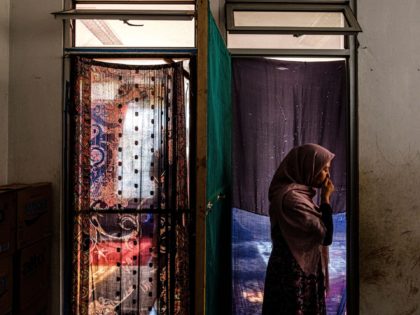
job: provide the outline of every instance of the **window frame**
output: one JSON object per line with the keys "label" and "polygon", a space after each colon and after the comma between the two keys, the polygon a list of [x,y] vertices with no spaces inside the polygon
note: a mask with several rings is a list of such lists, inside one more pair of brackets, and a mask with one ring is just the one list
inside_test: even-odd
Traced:
{"label": "window frame", "polygon": [[[196,163],[195,158],[197,154],[195,134],[196,134],[197,100],[196,90],[197,86],[197,26],[194,30],[194,47],[75,47],[75,25],[74,20],[62,17],[63,27],[63,87],[62,140],[63,144],[62,155],[63,172],[62,181],[62,229],[61,233],[62,244],[61,248],[63,280],[62,284],[61,309],[64,315],[72,315],[72,303],[71,296],[73,288],[73,226],[74,214],[72,208],[73,187],[71,170],[72,160],[72,141],[71,128],[72,124],[71,115],[71,81],[72,77],[71,62],[73,56],[84,56],[96,58],[188,58],[190,62],[190,90],[189,94],[190,100],[190,131],[189,135],[190,151],[189,165],[190,175],[190,185],[189,189],[190,201],[190,208],[194,209],[196,202],[194,187],[196,187]],[[151,0],[122,1],[112,0],[64,0],[64,10],[75,10],[76,4],[154,4],[158,5],[173,4],[195,4],[195,11],[186,11],[187,18],[178,15],[181,10],[172,15],[158,10],[153,13],[153,20],[159,17],[184,20],[196,18],[197,4],[192,0],[175,0],[171,1],[159,0],[155,1]],[[190,236],[191,244],[190,272],[192,279],[196,279],[195,251],[196,238],[195,231],[196,214],[192,212],[191,216],[193,232]],[[152,11],[136,12],[135,17],[128,15],[114,14],[113,18],[128,18],[135,19],[147,17]],[[191,281],[190,291],[195,292],[195,281]],[[191,298],[191,309],[195,309],[195,300]]]}
{"label": "window frame", "polygon": [[[361,31],[361,28],[348,5],[338,4],[307,4],[271,3],[228,3],[226,5],[227,31],[234,34],[309,34],[332,35],[346,35],[355,34]],[[262,11],[271,12],[338,12],[343,14],[349,26],[339,27],[287,27],[267,26],[263,27],[255,26],[235,26],[234,11],[258,12]]]}
{"label": "window frame", "polygon": [[[141,1],[95,0],[67,0],[68,5],[65,5],[63,10],[51,13],[55,18],[63,20],[64,55],[75,54],[79,53],[83,54],[88,52],[102,54],[151,54],[155,53],[161,55],[166,53],[170,55],[177,54],[188,54],[197,55],[197,4],[182,0],[183,3],[174,0],[174,2],[169,1],[151,0]],[[136,46],[132,47],[126,46],[108,46],[76,47],[76,25],[75,21],[83,19],[118,20],[128,24],[128,20],[152,20],[157,21],[161,20],[172,21],[186,21],[195,19],[194,36],[194,47],[170,47],[158,46],[160,47]],[[153,4],[157,5],[180,4],[194,4],[194,10],[118,10],[76,9],[76,4]]]}
{"label": "window frame", "polygon": [[[189,155],[188,164],[190,181],[189,190],[190,215],[193,230],[195,226],[195,216],[193,208],[196,201],[194,193],[196,173],[196,163],[195,159],[196,153],[195,139],[196,127],[196,118],[197,114],[195,105],[197,100],[194,90],[196,89],[196,72],[197,66],[195,53],[189,53],[181,52],[170,54],[166,52],[160,52],[150,53],[141,51],[135,52],[126,52],[121,54],[117,54],[113,52],[100,52],[94,50],[83,53],[79,51],[64,54],[63,66],[64,70],[64,88],[63,133],[63,175],[62,179],[63,195],[63,213],[62,217],[63,227],[62,233],[63,239],[62,263],[63,269],[63,297],[71,297],[73,290],[73,267],[72,263],[73,255],[74,233],[73,234],[75,216],[79,215],[73,210],[72,202],[74,182],[72,173],[74,136],[72,134],[73,121],[71,116],[73,112],[72,103],[71,81],[75,79],[71,69],[71,65],[74,61],[74,57],[79,56],[83,56],[91,58],[112,59],[139,58],[139,59],[156,58],[168,59],[184,58],[189,60],[189,73],[184,72],[184,78],[190,81],[189,96],[189,122],[190,126],[188,135],[189,139]],[[71,298],[63,298],[62,303],[63,315],[72,315],[72,302]],[[192,245],[190,250],[192,254],[189,261],[190,269],[190,276],[195,278],[195,246]],[[150,211],[127,209],[121,213],[149,213]],[[189,236],[191,244],[196,243],[194,231]],[[195,306],[195,302],[191,298],[190,305],[192,310]],[[107,213],[120,213],[120,210],[114,211],[108,209]],[[191,292],[194,292],[194,284],[192,280],[190,286]],[[90,210],[89,213],[100,212],[95,210]],[[171,212],[165,210],[165,214]]]}
{"label": "window frame", "polygon": [[[346,32],[340,31],[334,35],[345,35],[345,49],[271,49],[251,48],[247,49],[241,48],[228,48],[232,58],[275,57],[308,57],[327,58],[336,57],[345,58],[347,66],[348,107],[347,111],[348,117],[346,122],[347,134],[347,169],[348,173],[347,182],[348,191],[346,203],[346,208],[352,210],[346,212],[347,227],[346,225],[347,249],[346,270],[347,314],[355,315],[359,314],[360,297],[359,266],[359,194],[358,190],[359,186],[358,130],[358,54],[357,50],[359,46],[357,36],[362,30],[357,21],[357,0],[264,0],[264,4],[251,0],[226,0],[226,18],[229,19],[230,9],[247,5],[253,8],[259,8],[263,5],[272,5],[277,6],[287,4],[298,6],[302,9],[314,4],[320,9],[335,4],[348,7],[358,27],[357,31]],[[307,30],[300,28],[278,30],[271,30],[271,34],[290,34],[302,35],[309,34]],[[247,34],[270,34],[268,30],[255,29],[241,32]],[[229,35],[229,28],[225,33]]]}
{"label": "window frame", "polygon": [[[289,4],[319,4],[323,5],[336,4],[350,4],[352,0],[264,0],[263,3],[275,3],[282,4],[280,3]],[[256,3],[260,4],[262,3],[254,0],[227,0],[227,3]],[[85,0],[88,1],[93,1],[91,0]],[[116,1],[114,0],[109,0],[112,1]],[[81,0],[77,0],[75,1],[79,1]]]}
{"label": "window frame", "polygon": [[195,0],[131,0],[133,1],[127,0],[73,0],[73,4],[127,4],[179,4],[195,4]]}
{"label": "window frame", "polygon": [[101,10],[73,9],[52,13],[56,18],[65,19],[99,19],[128,21],[129,20],[192,20],[195,16],[195,11],[191,10],[121,10]]}

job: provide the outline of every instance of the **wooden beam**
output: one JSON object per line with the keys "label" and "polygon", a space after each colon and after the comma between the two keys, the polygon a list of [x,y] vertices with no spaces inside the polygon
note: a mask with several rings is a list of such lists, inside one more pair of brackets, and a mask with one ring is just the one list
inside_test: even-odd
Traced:
{"label": "wooden beam", "polygon": [[195,315],[205,315],[205,311],[206,301],[205,297],[206,287],[206,182],[207,170],[206,166],[207,158],[207,82],[208,44],[208,0],[197,0],[197,46],[198,50],[197,55],[197,100],[196,147],[196,203],[195,207],[196,213],[196,254],[195,305]]}

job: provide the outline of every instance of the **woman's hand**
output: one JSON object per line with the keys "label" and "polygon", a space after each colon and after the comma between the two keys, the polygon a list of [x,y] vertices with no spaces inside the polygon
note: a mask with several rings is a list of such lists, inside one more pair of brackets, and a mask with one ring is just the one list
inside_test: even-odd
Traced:
{"label": "woman's hand", "polygon": [[323,183],[322,187],[321,188],[321,203],[330,203],[330,197],[333,192],[334,192],[335,188],[330,178],[328,176]]}

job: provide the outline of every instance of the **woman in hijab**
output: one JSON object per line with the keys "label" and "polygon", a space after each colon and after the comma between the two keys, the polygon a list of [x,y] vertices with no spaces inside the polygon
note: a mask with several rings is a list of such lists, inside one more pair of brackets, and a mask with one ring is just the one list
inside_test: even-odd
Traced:
{"label": "woman in hijab", "polygon": [[[335,155],[318,144],[307,144],[293,148],[282,161],[273,178],[269,189],[271,233],[273,249],[268,263],[265,283],[263,309],[263,315],[326,315],[325,300],[325,292],[328,278],[327,271],[327,246],[331,244],[333,228],[332,219],[332,210],[330,204],[330,195],[335,190],[329,175],[331,162]],[[321,203],[319,207],[312,200],[316,193],[315,188],[321,188]]]}

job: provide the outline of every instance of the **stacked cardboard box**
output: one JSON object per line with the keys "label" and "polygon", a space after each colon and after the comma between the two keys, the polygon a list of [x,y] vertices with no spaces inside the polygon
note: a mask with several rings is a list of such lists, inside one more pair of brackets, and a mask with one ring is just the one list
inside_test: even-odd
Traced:
{"label": "stacked cardboard box", "polygon": [[0,257],[10,256],[14,253],[16,244],[16,194],[6,191],[0,191]]}
{"label": "stacked cardboard box", "polygon": [[15,194],[8,192],[0,192],[0,315],[11,314],[12,309],[13,291],[13,256],[15,252],[16,240],[16,198]]}
{"label": "stacked cardboard box", "polygon": [[50,266],[50,240],[48,237],[47,239],[43,239],[27,247],[17,251],[16,260],[16,264],[17,270],[14,272],[15,276],[15,291],[16,295],[15,299],[14,308],[16,314],[28,314],[41,315],[34,310],[38,308],[42,309],[47,307],[49,302]]}
{"label": "stacked cardboard box", "polygon": [[14,185],[0,186],[0,315],[9,314],[24,315],[48,315],[48,311],[50,275],[50,248],[52,200],[51,183],[40,183],[31,185]]}
{"label": "stacked cardboard box", "polygon": [[4,315],[7,314],[11,314],[12,308],[12,302],[13,294],[12,296],[13,288],[13,261],[11,256],[2,256],[0,259],[0,314]]}

